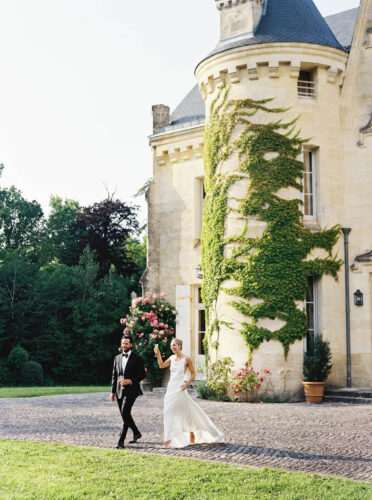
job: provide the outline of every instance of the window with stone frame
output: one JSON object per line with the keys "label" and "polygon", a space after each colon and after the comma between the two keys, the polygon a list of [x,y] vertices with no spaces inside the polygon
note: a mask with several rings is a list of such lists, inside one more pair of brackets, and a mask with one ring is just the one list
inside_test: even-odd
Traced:
{"label": "window with stone frame", "polygon": [[202,229],[203,213],[204,203],[206,194],[204,184],[204,178],[195,178],[195,199],[194,203],[195,219],[195,240],[200,240],[201,236]]}
{"label": "window with stone frame", "polygon": [[317,334],[318,336],[318,288],[317,283],[315,279],[311,277],[308,280],[308,285],[307,292],[305,300],[305,308],[307,320],[306,352],[312,349],[314,339]]}
{"label": "window with stone frame", "polygon": [[205,355],[204,345],[204,341],[206,330],[206,313],[204,304],[202,303],[201,288],[200,286],[197,291],[197,349],[197,355]]}
{"label": "window with stone frame", "polygon": [[303,195],[303,213],[305,218],[316,218],[317,214],[317,195],[316,197],[317,191],[317,168],[318,150],[314,148],[310,149],[305,149],[303,153],[304,165]]}
{"label": "window with stone frame", "polygon": [[297,93],[299,97],[304,98],[308,98],[312,99],[316,98],[317,94],[316,77],[316,69],[302,69],[299,73],[297,84]]}

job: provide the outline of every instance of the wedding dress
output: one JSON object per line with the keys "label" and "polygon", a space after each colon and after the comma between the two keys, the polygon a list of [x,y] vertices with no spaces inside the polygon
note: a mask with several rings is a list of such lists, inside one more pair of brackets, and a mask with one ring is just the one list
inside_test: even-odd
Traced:
{"label": "wedding dress", "polygon": [[170,367],[170,378],[164,400],[164,442],[170,441],[171,448],[181,448],[190,445],[190,432],[193,432],[195,436],[195,443],[208,443],[223,442],[224,436],[216,427],[207,415],[191,397],[187,390],[182,390],[181,387],[185,381],[185,370],[186,356],[179,359],[172,355]]}

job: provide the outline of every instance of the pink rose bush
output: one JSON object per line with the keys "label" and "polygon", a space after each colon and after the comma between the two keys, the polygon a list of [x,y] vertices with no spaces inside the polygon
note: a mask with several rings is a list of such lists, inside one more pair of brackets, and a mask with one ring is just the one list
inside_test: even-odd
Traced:
{"label": "pink rose bush", "polygon": [[143,297],[138,297],[134,299],[127,315],[120,319],[120,324],[124,327],[123,334],[131,337],[137,352],[144,360],[148,375],[151,381],[156,385],[160,383],[162,378],[162,372],[159,368],[153,352],[155,344],[158,344],[163,359],[167,358],[171,355],[170,344],[175,335],[176,321],[176,311],[174,307],[165,300],[164,294],[152,294],[148,293]]}
{"label": "pink rose bush", "polygon": [[235,399],[241,401],[253,401],[258,399],[258,394],[266,391],[270,380],[269,378],[271,374],[270,370],[266,368],[257,372],[250,364],[246,363],[245,367],[240,369],[233,375],[232,388]]}

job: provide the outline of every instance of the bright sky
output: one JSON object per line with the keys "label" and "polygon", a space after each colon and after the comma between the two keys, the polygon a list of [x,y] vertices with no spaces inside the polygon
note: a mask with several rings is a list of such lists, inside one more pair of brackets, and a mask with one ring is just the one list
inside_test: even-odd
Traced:
{"label": "bright sky", "polygon": [[[1,183],[6,185],[15,184],[30,199],[36,199],[47,209],[51,194],[76,199],[84,205],[101,200],[108,190],[126,201],[133,201],[132,196],[152,175],[152,161],[147,138],[151,131],[151,105],[157,103],[169,104],[173,109],[195,83],[193,73],[196,63],[215,46],[218,35],[218,14],[213,0],[0,0],[0,161],[6,168]],[[360,0],[316,0],[317,7],[325,15],[356,7]]]}

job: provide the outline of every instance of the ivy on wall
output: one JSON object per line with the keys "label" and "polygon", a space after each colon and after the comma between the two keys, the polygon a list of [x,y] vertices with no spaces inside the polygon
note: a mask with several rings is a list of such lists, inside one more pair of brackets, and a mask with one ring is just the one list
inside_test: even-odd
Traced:
{"label": "ivy on wall", "polygon": [[[309,277],[319,278],[326,274],[336,277],[342,262],[331,254],[339,236],[339,226],[314,232],[304,227],[302,220],[302,201],[300,197],[288,199],[280,196],[280,191],[292,188],[298,192],[302,192],[304,165],[299,159],[304,142],[294,130],[295,122],[282,122],[280,117],[286,110],[268,107],[271,100],[229,100],[229,89],[224,87],[212,105],[209,119],[205,132],[205,186],[206,196],[204,208],[202,238],[203,300],[206,307],[208,328],[205,342],[210,344],[213,336],[218,333],[212,347],[217,350],[220,323],[217,302],[220,291],[232,296],[232,305],[247,318],[241,324],[241,332],[251,351],[258,348],[264,341],[277,340],[281,342],[286,356],[292,343],[305,337],[307,330],[306,313],[296,305],[306,296]],[[226,224],[228,217],[240,216],[246,223],[241,234],[231,238],[226,238]],[[235,209],[231,208],[229,190],[235,183],[245,179],[247,187],[244,195],[236,200]],[[262,222],[262,235],[254,237],[250,235],[250,223],[254,219]],[[262,320],[281,320],[281,327],[274,331],[264,327]],[[313,249],[323,249],[327,255],[322,258],[309,258]],[[236,286],[228,288],[223,283],[232,279]],[[278,115],[279,120],[269,121],[269,115]],[[228,160],[235,163],[232,168],[225,168]]]}

